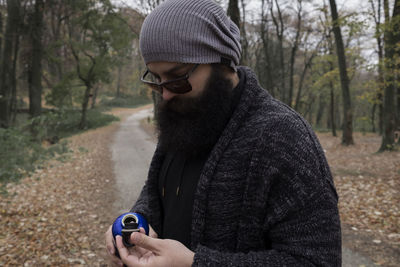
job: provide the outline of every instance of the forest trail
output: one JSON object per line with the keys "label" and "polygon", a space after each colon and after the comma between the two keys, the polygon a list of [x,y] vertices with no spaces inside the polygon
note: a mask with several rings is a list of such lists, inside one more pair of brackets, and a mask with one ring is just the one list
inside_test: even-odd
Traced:
{"label": "forest trail", "polygon": [[114,164],[114,171],[117,190],[116,200],[113,207],[121,213],[125,212],[130,209],[135,202],[140,193],[146,179],[151,159],[155,149],[155,143],[147,133],[140,126],[141,120],[152,117],[152,109],[143,109],[134,113],[122,122],[118,131],[115,135],[114,141],[112,147],[112,157]]}
{"label": "forest trail", "polygon": [[[139,122],[148,116],[150,106],[134,109],[113,109],[112,114],[121,117],[121,122],[87,132],[68,138],[71,151],[65,161],[51,161],[30,176],[23,179],[20,183],[7,185],[8,195],[0,195],[0,266],[106,266],[103,234],[116,216],[130,208],[137,197],[146,178],[148,165],[155,146],[155,140],[148,126]],[[389,195],[398,196],[398,185],[396,171],[398,167],[393,157],[399,157],[400,153],[373,155],[368,151],[364,153],[372,162],[385,161],[379,164],[387,171],[381,176],[382,182],[371,182],[375,172],[382,172],[375,166],[366,167],[356,165],[368,163],[368,159],[356,159],[352,153],[357,149],[363,152],[364,146],[369,147],[377,142],[376,137],[366,136],[364,140],[357,136],[358,144],[353,148],[343,148],[338,145],[341,141],[326,134],[318,134],[335,177],[335,181],[340,197],[340,206],[343,229],[343,267],[398,266],[399,261],[396,228],[389,219],[396,221],[398,214],[389,210],[358,214],[359,224],[353,220],[354,211],[352,206],[358,198],[362,203],[370,199],[373,191],[378,205],[383,202],[392,207],[398,206],[397,197],[388,198]],[[392,229],[379,231],[376,225],[371,223],[375,217],[368,217],[370,213],[374,216],[385,216],[385,221]],[[340,161],[349,161],[343,155],[353,156],[352,164],[347,165]],[[367,202],[368,206],[358,206],[359,210],[363,211],[374,203]],[[132,174],[136,179],[126,179]],[[132,185],[125,184],[131,180]],[[395,233],[387,235],[391,230]],[[136,143],[135,148],[130,142]],[[391,170],[390,165],[396,164]],[[367,186],[366,190],[360,185]]]}

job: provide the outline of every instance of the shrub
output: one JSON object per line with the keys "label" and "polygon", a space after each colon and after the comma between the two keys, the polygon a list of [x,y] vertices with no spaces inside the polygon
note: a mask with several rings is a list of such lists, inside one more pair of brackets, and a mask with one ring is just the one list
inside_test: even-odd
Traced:
{"label": "shrub", "polygon": [[[43,161],[50,158],[54,158],[64,160],[69,151],[68,146],[66,141],[59,142],[60,139],[83,131],[77,128],[81,118],[81,114],[80,110],[61,110],[50,110],[44,111],[41,115],[26,121],[21,127],[10,128],[6,129],[0,128],[0,183],[4,184],[8,182],[15,181],[37,168]],[[97,128],[108,124],[113,121],[118,120],[118,118],[112,115],[102,113],[97,110],[88,110],[87,117],[87,129]],[[44,140],[53,145],[46,148],[42,144]]]}
{"label": "shrub", "polygon": [[2,148],[0,151],[0,182],[16,181],[24,174],[34,170],[34,163],[44,158],[45,150],[39,143],[33,141],[31,135],[28,133],[20,131],[16,129],[11,128],[9,129],[0,129],[0,147]]}
{"label": "shrub", "polygon": [[[81,117],[81,111],[69,109],[70,110],[61,109],[63,110],[52,110],[45,112],[41,115],[30,120],[26,127],[31,129],[31,131],[36,140],[40,141],[47,140],[51,143],[55,143],[60,139],[83,131],[78,128]],[[113,121],[120,120],[113,115],[101,113],[99,110],[87,110],[87,125],[86,129],[93,129],[107,125]]]}

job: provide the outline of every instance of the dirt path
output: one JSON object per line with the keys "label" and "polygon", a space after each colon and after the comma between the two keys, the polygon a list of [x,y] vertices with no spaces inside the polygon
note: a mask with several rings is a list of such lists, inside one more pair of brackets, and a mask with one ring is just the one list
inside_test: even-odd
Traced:
{"label": "dirt path", "polygon": [[[107,266],[104,257],[104,233],[106,229],[118,214],[113,205],[116,200],[117,190],[115,184],[110,146],[114,141],[114,137],[121,123],[114,123],[109,126],[83,133],[69,138],[69,145],[72,150],[66,162],[52,161],[48,162],[44,168],[35,172],[31,177],[27,177],[16,184],[7,185],[8,195],[0,195],[0,266]],[[121,109],[112,111],[123,119],[128,115],[141,109]]]}
{"label": "dirt path", "polygon": [[140,193],[146,179],[152,156],[154,152],[156,144],[146,132],[140,126],[141,120],[152,117],[152,109],[142,109],[126,118],[121,124],[119,129],[115,136],[112,147],[112,157],[114,164],[114,171],[117,190],[117,198],[114,203],[114,209],[122,213],[130,209],[135,202]]}

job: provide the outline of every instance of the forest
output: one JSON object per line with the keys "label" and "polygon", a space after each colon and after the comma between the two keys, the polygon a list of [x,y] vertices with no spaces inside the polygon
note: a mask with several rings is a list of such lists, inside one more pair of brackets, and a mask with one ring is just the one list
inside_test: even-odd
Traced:
{"label": "forest", "polygon": [[[398,1],[369,0],[369,9],[364,12],[340,10],[340,17],[335,1],[314,1],[304,0],[288,1],[266,0],[258,1],[259,14],[252,13],[252,19],[246,12],[246,0],[230,0],[226,11],[242,31],[242,63],[255,69],[263,86],[274,96],[301,113],[316,129],[331,130],[334,136],[337,130],[344,129],[343,144],[353,144],[352,130],[378,132],[383,135],[382,150],[391,149],[394,143],[394,135],[399,126],[400,101],[399,74],[399,8]],[[81,118],[77,127],[85,128],[87,108],[94,108],[99,96],[109,95],[119,99],[122,94],[135,95],[146,94],[146,89],[139,82],[140,73],[144,69],[138,48],[138,40],[141,23],[148,12],[161,1],[141,1],[139,9],[132,9],[127,2],[93,1],[55,1],[51,0],[35,1],[22,0],[4,1],[0,2],[1,95],[0,101],[0,124],[3,129],[15,125],[17,114],[28,112],[31,119],[41,115],[49,109],[57,110],[80,107]]]}
{"label": "forest", "polygon": [[[0,0],[0,259],[0,266],[41,266],[45,265],[60,266],[104,266],[103,236],[90,235],[88,228],[96,224],[103,233],[113,218],[115,196],[111,147],[117,127],[134,111],[150,107],[158,101],[160,96],[144,85],[139,79],[146,69],[140,53],[139,40],[141,25],[148,14],[164,0]],[[273,96],[301,114],[311,125],[317,134],[330,166],[339,198],[343,246],[369,257],[379,266],[399,266],[400,227],[399,223],[400,181],[400,0],[213,0],[219,3],[240,29],[242,52],[240,64],[254,69],[261,86]],[[148,117],[144,123],[151,124],[152,118]],[[147,125],[149,132],[155,129]]]}
{"label": "forest", "polygon": [[[220,1],[226,9],[228,14],[241,29],[242,55],[241,64],[249,66],[255,70],[263,87],[275,97],[292,107],[306,118],[316,130],[329,131],[335,136],[341,131],[343,145],[350,145],[357,141],[352,136],[353,131],[376,132],[383,136],[380,151],[395,149],[400,123],[400,95],[399,76],[400,30],[399,0],[365,0],[363,11],[353,10],[342,4],[339,10],[335,1],[288,0],[284,1],[270,0],[251,1],[241,0]],[[138,45],[141,23],[147,14],[162,0],[135,1],[79,0],[75,1],[37,0],[1,0],[0,6],[0,126],[4,129],[15,128],[27,120],[32,134],[38,136],[36,128],[46,128],[50,136],[38,137],[52,140],[60,137],[50,134],[54,129],[54,123],[69,110],[79,111],[79,121],[75,127],[81,129],[88,127],[87,114],[89,109],[94,109],[98,103],[123,105],[127,98],[147,98],[153,94],[140,83],[139,76],[145,67],[142,62]]]}
{"label": "forest", "polygon": [[[106,107],[139,105],[157,100],[157,95],[140,83],[140,74],[146,69],[141,58],[138,43],[141,25],[146,15],[162,0],[122,1],[98,0],[0,0],[0,136],[3,160],[0,178],[14,177],[17,166],[28,166],[43,154],[43,142],[57,145],[62,138],[87,129],[97,127],[116,119],[102,112]],[[353,132],[372,132],[383,137],[379,151],[394,150],[399,142],[400,118],[400,88],[399,84],[400,52],[400,1],[380,0],[362,1],[362,8],[351,8],[342,3],[339,7],[334,0],[315,1],[309,0],[218,0],[231,18],[241,29],[242,63],[255,70],[262,86],[276,98],[287,104],[305,117],[317,132],[331,132],[333,136],[341,135],[342,145],[352,145],[358,141],[353,139]],[[14,150],[15,157],[9,155]]]}

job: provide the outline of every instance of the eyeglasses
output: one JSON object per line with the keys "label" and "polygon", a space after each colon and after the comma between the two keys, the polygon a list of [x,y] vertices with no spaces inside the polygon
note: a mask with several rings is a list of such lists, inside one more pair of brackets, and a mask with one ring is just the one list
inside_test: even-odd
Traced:
{"label": "eyeglasses", "polygon": [[169,91],[176,94],[184,94],[190,92],[192,89],[192,87],[188,80],[190,76],[195,70],[199,65],[200,64],[196,64],[189,72],[182,76],[175,79],[159,83],[159,82],[156,81],[160,79],[153,76],[149,70],[146,70],[146,71],[141,78],[142,82],[148,85],[154,90],[162,94],[163,90],[163,88],[165,88]]}

